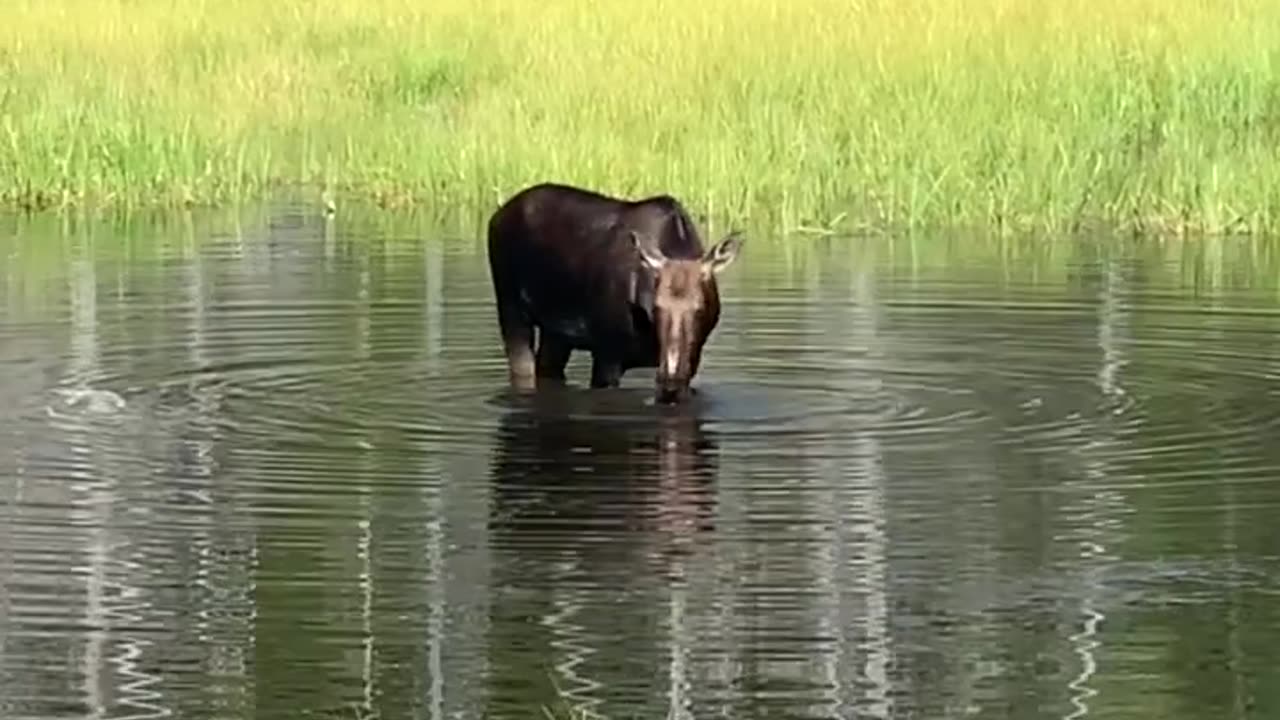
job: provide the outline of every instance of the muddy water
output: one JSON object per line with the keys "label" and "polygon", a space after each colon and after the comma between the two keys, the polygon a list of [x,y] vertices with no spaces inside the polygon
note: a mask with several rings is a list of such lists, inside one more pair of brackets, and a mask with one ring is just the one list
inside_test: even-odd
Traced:
{"label": "muddy water", "polygon": [[496,718],[575,717],[668,718],[1277,718],[1280,708],[1280,257],[1257,242],[805,238],[750,242],[724,280],[725,314],[706,356],[697,404],[674,412],[652,406],[646,373],[630,373],[620,391],[586,392],[587,359],[571,362],[572,388],[527,399],[508,396],[481,244],[406,221],[326,219],[282,207],[260,215],[120,225],[6,219],[0,234],[0,718]]}

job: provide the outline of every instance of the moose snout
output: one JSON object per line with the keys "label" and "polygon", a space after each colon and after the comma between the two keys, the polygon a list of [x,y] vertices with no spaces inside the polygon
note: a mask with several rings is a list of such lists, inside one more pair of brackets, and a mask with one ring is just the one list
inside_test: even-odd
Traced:
{"label": "moose snout", "polygon": [[690,301],[681,306],[678,302],[675,310],[665,309],[658,313],[658,360],[655,376],[657,400],[662,403],[672,403],[682,401],[692,394],[690,384],[698,369],[702,346],[706,339],[707,333],[704,322],[699,319],[698,311],[701,301],[694,302]]}
{"label": "moose snout", "polygon": [[690,379],[686,377],[671,376],[659,372],[655,379],[655,399],[662,404],[670,404],[684,401],[691,394]]}
{"label": "moose snout", "polygon": [[683,401],[688,398],[689,390],[688,385],[682,386],[659,385],[656,391],[656,399],[659,404],[675,404]]}

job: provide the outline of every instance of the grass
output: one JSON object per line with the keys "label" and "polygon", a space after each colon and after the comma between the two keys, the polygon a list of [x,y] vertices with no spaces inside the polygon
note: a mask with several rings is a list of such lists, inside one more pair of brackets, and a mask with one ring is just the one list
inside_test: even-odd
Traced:
{"label": "grass", "polygon": [[818,231],[954,226],[1060,232],[1096,224],[1142,231],[1269,232],[1280,226],[1280,22],[1280,4],[1269,0],[721,0],[594,3],[587,0],[469,0],[341,2],[337,0],[8,0],[0,35],[0,200],[24,208],[180,206],[235,203],[293,186],[400,207],[483,218],[504,196],[527,184],[551,178],[624,194],[675,192],[700,212],[730,221]]}

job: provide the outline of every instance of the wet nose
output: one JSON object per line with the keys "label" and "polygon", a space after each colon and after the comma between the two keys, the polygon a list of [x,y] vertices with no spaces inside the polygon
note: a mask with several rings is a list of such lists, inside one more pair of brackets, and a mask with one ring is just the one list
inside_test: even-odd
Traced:
{"label": "wet nose", "polygon": [[670,378],[659,378],[656,384],[656,398],[659,403],[668,404],[680,401],[686,397],[689,391],[688,382]]}

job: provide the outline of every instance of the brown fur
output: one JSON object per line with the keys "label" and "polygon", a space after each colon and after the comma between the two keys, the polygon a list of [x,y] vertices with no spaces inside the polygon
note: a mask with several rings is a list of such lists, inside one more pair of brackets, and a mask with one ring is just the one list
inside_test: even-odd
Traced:
{"label": "brown fur", "polygon": [[678,201],[665,195],[630,202],[563,185],[539,184],[517,193],[496,211],[489,222],[488,253],[500,326],[512,384],[523,389],[535,388],[539,381],[562,381],[570,354],[574,349],[592,352],[592,387],[617,387],[625,370],[635,367],[656,367],[657,395],[666,402],[684,397],[698,368],[703,346],[719,321],[720,303],[714,275],[734,261],[742,241],[733,234],[704,251],[695,226]]}

